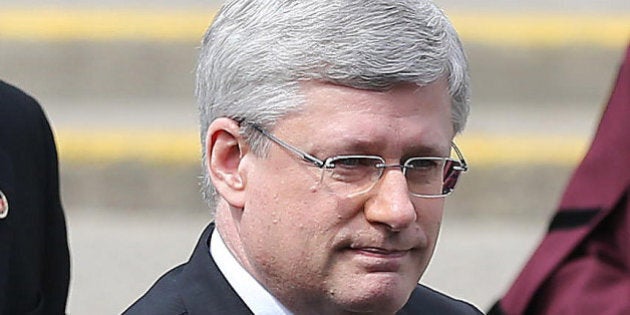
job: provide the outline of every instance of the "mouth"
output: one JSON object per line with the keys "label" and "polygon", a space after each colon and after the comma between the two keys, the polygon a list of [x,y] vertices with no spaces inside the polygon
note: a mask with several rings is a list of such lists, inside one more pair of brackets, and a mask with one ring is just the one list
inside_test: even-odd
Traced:
{"label": "mouth", "polygon": [[410,262],[411,249],[400,249],[364,246],[356,247],[351,246],[348,250],[352,260],[353,260],[360,266],[369,272],[398,272],[404,264]]}
{"label": "mouth", "polygon": [[363,247],[353,248],[351,247],[350,249],[364,255],[387,258],[395,258],[404,256],[409,250],[388,249],[376,247]]}

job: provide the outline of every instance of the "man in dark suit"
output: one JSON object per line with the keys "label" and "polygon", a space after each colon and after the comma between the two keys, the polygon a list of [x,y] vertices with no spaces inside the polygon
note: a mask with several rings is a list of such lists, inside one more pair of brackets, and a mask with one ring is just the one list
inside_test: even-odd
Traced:
{"label": "man in dark suit", "polygon": [[189,262],[169,271],[125,314],[432,314],[480,314],[475,307],[418,284],[432,256],[439,232],[445,197],[452,192],[459,175],[468,167],[452,139],[463,127],[468,111],[468,74],[466,58],[456,33],[442,11],[429,1],[356,0],[299,1],[283,0],[247,1],[237,0],[225,3],[204,38],[197,72],[206,194],[216,209],[215,220],[203,233]]}
{"label": "man in dark suit", "polygon": [[0,197],[1,201],[0,206],[0,314],[12,315],[17,314],[64,314],[69,286],[69,255],[67,242],[65,220],[59,194],[58,168],[55,144],[48,122],[37,101],[18,89],[0,81]]}
{"label": "man in dark suit", "polygon": [[558,210],[550,225],[548,233],[505,295],[492,309],[489,314],[496,315],[533,315],[537,314],[562,315],[615,315],[630,314],[630,168],[628,164],[630,156],[630,48],[629,46],[607,107],[603,115],[595,137],[587,154],[575,172],[565,192]]}

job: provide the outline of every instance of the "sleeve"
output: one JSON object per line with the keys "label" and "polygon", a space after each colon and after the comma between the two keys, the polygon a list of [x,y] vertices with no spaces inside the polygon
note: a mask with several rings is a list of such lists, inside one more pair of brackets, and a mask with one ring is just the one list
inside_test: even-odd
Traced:
{"label": "sleeve", "polygon": [[47,171],[47,180],[45,202],[44,208],[45,208],[46,227],[45,236],[46,242],[45,251],[46,263],[44,272],[44,290],[49,297],[45,306],[47,310],[47,314],[64,314],[66,306],[70,275],[70,262],[66,224],[63,208],[61,202],[59,182],[58,161],[57,152],[53,134],[45,114],[40,109],[40,113],[42,136],[45,146],[46,155],[44,159]]}

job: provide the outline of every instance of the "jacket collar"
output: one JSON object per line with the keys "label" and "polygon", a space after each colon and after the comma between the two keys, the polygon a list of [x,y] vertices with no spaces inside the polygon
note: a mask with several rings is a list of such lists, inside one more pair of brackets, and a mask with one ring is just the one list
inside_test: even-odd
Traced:
{"label": "jacket collar", "polygon": [[182,272],[181,280],[177,285],[185,306],[190,314],[252,314],[252,313],[229,284],[220,271],[211,256],[209,250],[210,238],[215,227],[214,221],[206,227],[202,234],[189,261],[185,266]]}

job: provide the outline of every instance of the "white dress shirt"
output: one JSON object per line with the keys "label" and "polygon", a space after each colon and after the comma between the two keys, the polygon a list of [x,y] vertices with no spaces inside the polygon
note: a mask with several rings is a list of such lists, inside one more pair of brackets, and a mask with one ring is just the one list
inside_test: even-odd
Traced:
{"label": "white dress shirt", "polygon": [[227,247],[216,228],[215,228],[211,235],[210,248],[210,253],[217,265],[219,269],[235,291],[251,311],[256,315],[292,315],[292,313],[288,310],[271,294],[248,272],[242,267]]}

